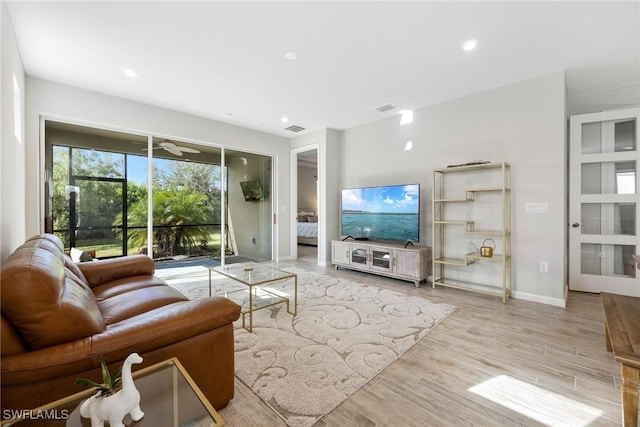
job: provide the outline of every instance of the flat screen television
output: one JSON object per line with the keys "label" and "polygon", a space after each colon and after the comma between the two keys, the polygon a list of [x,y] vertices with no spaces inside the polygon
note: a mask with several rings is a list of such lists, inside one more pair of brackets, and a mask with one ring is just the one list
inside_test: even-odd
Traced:
{"label": "flat screen television", "polygon": [[419,241],[420,209],[420,184],[406,184],[404,185],[394,185],[343,189],[341,197],[341,233],[343,237],[351,237],[358,240],[383,240],[413,242]]}
{"label": "flat screen television", "polygon": [[257,179],[252,181],[248,181],[240,182],[241,187],[245,201],[259,201],[263,199],[263,193],[261,184]]}

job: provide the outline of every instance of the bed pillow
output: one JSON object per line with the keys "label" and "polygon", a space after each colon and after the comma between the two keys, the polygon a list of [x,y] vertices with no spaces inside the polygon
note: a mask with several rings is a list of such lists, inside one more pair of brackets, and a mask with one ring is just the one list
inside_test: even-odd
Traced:
{"label": "bed pillow", "polygon": [[318,222],[318,217],[316,216],[309,216],[306,218],[307,222],[315,223]]}
{"label": "bed pillow", "polygon": [[298,222],[307,222],[307,216],[303,215],[298,215],[297,218]]}

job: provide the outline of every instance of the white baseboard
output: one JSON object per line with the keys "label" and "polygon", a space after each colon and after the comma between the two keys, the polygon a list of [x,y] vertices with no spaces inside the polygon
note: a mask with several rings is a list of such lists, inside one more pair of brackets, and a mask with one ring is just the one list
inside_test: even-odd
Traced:
{"label": "white baseboard", "polygon": [[515,299],[519,299],[534,302],[555,306],[565,308],[566,306],[566,291],[565,294],[565,299],[555,298],[548,297],[524,292],[512,291],[512,297]]}

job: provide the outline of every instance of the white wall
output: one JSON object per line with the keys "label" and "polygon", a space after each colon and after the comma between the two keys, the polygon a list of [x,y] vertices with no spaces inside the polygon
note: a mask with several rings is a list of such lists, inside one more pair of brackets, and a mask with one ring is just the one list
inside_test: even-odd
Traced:
{"label": "white wall", "polygon": [[[1,63],[1,74],[0,87],[1,101],[0,190],[0,263],[3,263],[8,255],[25,240],[26,232],[24,195],[25,191],[25,154],[24,131],[25,77],[23,66],[6,3],[0,1]],[[20,97],[14,97],[14,75]]]}
{"label": "white wall", "polygon": [[[563,72],[559,72],[415,111],[413,124],[400,127],[398,115],[344,131],[340,148],[342,188],[350,187],[417,182],[421,184],[421,243],[430,246],[432,213],[432,169],[476,160],[505,161],[512,165],[512,261],[514,297],[564,306],[566,239],[566,154],[565,81]],[[549,214],[525,214],[524,207],[526,202],[546,202],[549,206]],[[549,262],[549,273],[538,272],[541,259]],[[413,140],[413,149],[405,152],[405,145],[408,140]],[[338,217],[337,208],[332,214]]]}
{"label": "white wall", "polygon": [[[278,214],[280,224],[289,224],[289,139],[174,111],[34,78],[27,77],[26,119],[26,228],[27,236],[41,232],[42,224],[40,176],[42,155],[39,140],[39,121],[41,116],[119,130],[171,138],[179,138],[195,142],[222,145],[231,148],[275,157],[275,181],[279,202],[274,202],[274,213]],[[290,256],[290,226],[276,226],[276,249],[273,258]],[[7,201],[3,192],[2,201]],[[236,229],[242,224],[233,224]]]}
{"label": "white wall", "polygon": [[297,211],[304,210],[317,212],[317,179],[318,171],[317,166],[308,164],[298,164],[297,169],[297,182],[298,186],[297,191],[297,198],[298,206]]}

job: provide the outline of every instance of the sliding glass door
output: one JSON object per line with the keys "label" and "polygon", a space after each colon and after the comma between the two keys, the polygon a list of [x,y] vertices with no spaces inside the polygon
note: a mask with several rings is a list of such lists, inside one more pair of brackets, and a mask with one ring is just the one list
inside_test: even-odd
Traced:
{"label": "sliding glass door", "polygon": [[226,256],[229,262],[245,260],[263,261],[272,259],[271,157],[215,147],[154,137],[150,147],[147,137],[47,121],[45,127],[46,160],[45,229],[58,235],[68,249],[74,247],[95,252],[95,257],[104,258],[142,253],[152,255],[155,260],[180,260],[204,257],[220,259]]}
{"label": "sliding glass door", "polygon": [[[178,143],[154,138],[152,199],[153,203],[153,253],[155,259],[163,259],[181,257],[206,256],[222,257],[221,195],[226,186],[222,183],[221,148],[204,146],[186,143]],[[143,218],[147,213],[146,198],[138,211]]]}
{"label": "sliding glass door", "polygon": [[271,192],[272,182],[272,157],[226,149],[225,154],[225,161],[227,166],[228,194],[226,199],[227,205],[227,224],[232,246],[239,257],[258,261],[272,260],[272,196]]}

